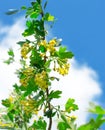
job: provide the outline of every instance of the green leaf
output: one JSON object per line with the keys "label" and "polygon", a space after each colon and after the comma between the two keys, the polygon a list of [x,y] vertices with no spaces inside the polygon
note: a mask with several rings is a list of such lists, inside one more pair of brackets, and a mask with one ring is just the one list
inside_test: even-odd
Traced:
{"label": "green leaf", "polygon": [[69,113],[72,111],[78,110],[78,106],[74,103],[76,101],[73,99],[69,98],[66,103],[65,106],[65,110]]}
{"label": "green leaf", "polygon": [[44,113],[44,116],[47,116],[47,118],[53,117],[56,113],[56,110],[54,113],[52,109],[49,110]]}
{"label": "green leaf", "polygon": [[45,9],[48,3],[48,1],[46,1],[44,5],[44,9]]}
{"label": "green leaf", "polygon": [[46,52],[46,48],[42,45],[40,45],[39,50],[40,51],[43,53]]}
{"label": "green leaf", "polygon": [[49,78],[51,79],[50,80],[54,81],[56,79],[58,82],[59,80],[59,78],[53,76]]}
{"label": "green leaf", "polygon": [[21,46],[23,46],[24,43],[26,43],[26,41],[20,41],[16,43],[19,44]]}
{"label": "green leaf", "polygon": [[94,103],[90,103],[89,113],[90,112],[96,114],[104,115],[105,113],[105,109],[104,109],[99,105],[95,105]]}
{"label": "green leaf", "polygon": [[61,111],[60,113],[61,117],[63,121],[67,124],[68,124],[68,122],[65,116]]}
{"label": "green leaf", "polygon": [[28,8],[26,6],[22,6],[21,8],[22,10],[26,10]]}
{"label": "green leaf", "polygon": [[26,29],[22,34],[24,37],[29,36],[33,34],[34,34],[34,30],[30,28],[28,29]]}
{"label": "green leaf", "polygon": [[5,14],[10,15],[15,14],[20,11],[16,9],[8,9],[10,10],[5,13]]}
{"label": "green leaf", "polygon": [[44,121],[41,117],[38,121],[34,121],[33,125],[31,126],[29,130],[33,130],[31,129],[35,128],[35,130],[46,130],[47,124],[45,121],[45,119]]}
{"label": "green leaf", "polygon": [[48,97],[51,99],[56,98],[60,98],[62,93],[62,91],[56,90],[58,91],[54,91],[52,90],[49,95]]}
{"label": "green leaf", "polygon": [[67,130],[67,128],[69,128],[67,124],[64,122],[59,122],[57,126],[57,129],[60,130]]}
{"label": "green leaf", "polygon": [[10,112],[7,113],[7,114],[11,121],[13,121],[14,118],[12,113]]}
{"label": "green leaf", "polygon": [[33,67],[33,65],[36,66],[38,68],[42,67],[44,64],[44,59],[43,61],[39,53],[34,49],[33,48],[32,53],[30,58],[30,62]]}
{"label": "green leaf", "polygon": [[30,18],[37,18],[39,15],[40,14],[36,12],[32,12],[30,16]]}
{"label": "green leaf", "polygon": [[26,41],[20,41],[16,43],[18,44],[22,47],[24,43],[28,43],[29,45],[30,42],[27,38]]}
{"label": "green leaf", "polygon": [[72,52],[68,51],[67,51],[66,47],[60,47],[58,53],[57,51],[57,55],[62,59],[69,58],[71,59],[74,55]]}
{"label": "green leaf", "polygon": [[13,49],[9,49],[8,54],[10,56],[14,57],[14,54]]}
{"label": "green leaf", "polygon": [[41,1],[41,0],[37,0],[37,1],[40,5]]}
{"label": "green leaf", "polygon": [[45,62],[45,67],[48,68],[49,68],[50,65],[52,60],[49,60]]}
{"label": "green leaf", "polygon": [[2,101],[2,105],[4,105],[6,107],[10,107],[10,105],[11,105],[9,100],[7,99],[3,100]]}
{"label": "green leaf", "polygon": [[69,58],[70,58],[70,59],[74,56],[72,52],[62,52],[64,53],[60,53],[59,57],[62,59]]}
{"label": "green leaf", "polygon": [[44,17],[44,20],[49,21],[54,21],[54,15],[53,17],[50,13],[46,13]]}
{"label": "green leaf", "polygon": [[15,58],[9,57],[9,59],[5,60],[4,59],[4,63],[8,64],[8,65],[12,63],[13,63],[14,59]]}
{"label": "green leaf", "polygon": [[[28,83],[27,88],[23,87],[23,92],[25,90],[24,96],[26,97],[27,96],[31,94],[33,93],[31,92],[37,92],[38,88],[34,81],[34,78],[31,78]],[[21,88],[22,90],[22,87]]]}
{"label": "green leaf", "polygon": [[28,28],[32,26],[32,21],[31,20],[27,20],[26,23],[26,25]]}
{"label": "green leaf", "polygon": [[91,120],[87,123],[82,125],[77,129],[80,130],[98,130],[100,127],[105,121],[105,119],[101,119],[97,121],[93,120],[95,119],[89,119]]}
{"label": "green leaf", "polygon": [[62,47],[62,45],[59,49],[59,53],[63,53],[68,49],[66,47]]}
{"label": "green leaf", "polygon": [[77,129],[80,130],[94,130],[91,128],[91,124],[86,124],[88,125],[82,125]]}

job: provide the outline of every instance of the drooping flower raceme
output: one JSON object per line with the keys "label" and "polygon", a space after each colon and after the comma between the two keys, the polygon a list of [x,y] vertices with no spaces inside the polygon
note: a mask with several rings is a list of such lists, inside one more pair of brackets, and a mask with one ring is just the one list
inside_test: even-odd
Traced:
{"label": "drooping flower raceme", "polygon": [[42,90],[46,90],[44,89],[48,88],[48,77],[46,72],[44,71],[40,72],[42,73],[37,73],[35,76],[35,81],[36,85],[38,85]]}

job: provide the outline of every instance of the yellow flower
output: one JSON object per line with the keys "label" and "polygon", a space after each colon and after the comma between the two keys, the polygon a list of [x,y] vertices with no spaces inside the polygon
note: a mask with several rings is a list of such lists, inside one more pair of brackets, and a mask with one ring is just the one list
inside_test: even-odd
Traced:
{"label": "yellow flower", "polygon": [[37,73],[35,76],[35,81],[36,85],[38,85],[41,89],[45,90],[44,89],[48,88],[47,77],[47,73],[44,71],[40,72],[42,73]]}
{"label": "yellow flower", "polygon": [[28,43],[24,43],[21,49],[21,54],[22,58],[27,59],[27,54],[29,53],[30,47]]}
{"label": "yellow flower", "polygon": [[20,82],[22,86],[27,86],[27,82],[26,78],[22,78],[24,79],[20,79]]}
{"label": "yellow flower", "polygon": [[24,69],[23,74],[27,76],[30,76],[34,74],[33,71],[34,73],[34,68],[30,67],[26,67],[28,68]]}
{"label": "yellow flower", "polygon": [[24,69],[22,73],[23,73],[24,77],[25,78],[21,78],[20,81],[21,85],[26,86],[27,86],[28,82],[30,79],[31,78],[34,76],[34,69],[31,67],[27,67],[29,68]]}
{"label": "yellow flower", "polygon": [[77,118],[77,116],[73,115],[71,116],[71,120],[76,120]]}
{"label": "yellow flower", "polygon": [[53,46],[57,45],[56,44],[56,40],[54,39],[53,39],[49,41],[49,44]]}
{"label": "yellow flower", "polygon": [[26,114],[32,113],[37,115],[38,113],[38,111],[36,107],[37,107],[36,102],[35,100],[31,99],[26,99],[28,100],[23,100],[20,102],[24,111],[26,112]]}
{"label": "yellow flower", "polygon": [[39,45],[43,45],[46,49],[47,46],[47,44],[46,40],[42,40],[39,44]]}
{"label": "yellow flower", "polygon": [[13,96],[9,96],[9,101],[12,103],[14,100]]}
{"label": "yellow flower", "polygon": [[63,76],[67,74],[68,74],[69,69],[70,65],[68,64],[69,63],[65,64],[55,69],[55,71],[56,69],[58,73],[59,71],[59,74],[63,75]]}
{"label": "yellow flower", "polygon": [[57,40],[54,39],[50,40],[48,46],[47,45],[47,50],[51,52],[52,54],[56,51],[55,44],[56,46],[56,41]]}

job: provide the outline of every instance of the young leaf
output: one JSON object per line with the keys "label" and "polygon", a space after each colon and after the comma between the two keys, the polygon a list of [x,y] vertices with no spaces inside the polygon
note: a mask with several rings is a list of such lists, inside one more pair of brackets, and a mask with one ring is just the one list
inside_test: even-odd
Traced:
{"label": "young leaf", "polygon": [[44,113],[44,116],[47,116],[47,118],[53,117],[56,113],[56,110],[54,113],[52,109],[49,110]]}
{"label": "young leaf", "polygon": [[89,113],[90,112],[95,114],[99,114],[104,115],[105,113],[105,108],[104,110],[101,106],[97,105],[93,104],[95,103],[90,103]]}
{"label": "young leaf", "polygon": [[57,54],[61,59],[70,58],[70,59],[75,55],[71,52],[66,50],[66,47],[60,47],[58,52],[57,53]]}
{"label": "young leaf", "polygon": [[48,3],[48,1],[46,1],[44,5],[44,9],[45,9]]}
{"label": "young leaf", "polygon": [[16,43],[19,44],[21,46],[25,43],[27,42],[25,41],[20,41]]}
{"label": "young leaf", "polygon": [[44,120],[40,118],[38,121],[35,120],[32,126],[31,126],[29,130],[31,130],[35,128],[35,130],[46,130],[47,124]]}
{"label": "young leaf", "polygon": [[9,49],[8,54],[9,56],[14,57],[14,54],[13,49]]}
{"label": "young leaf", "polygon": [[36,12],[32,12],[30,16],[30,18],[35,18],[36,19],[39,15],[40,14]]}
{"label": "young leaf", "polygon": [[76,101],[73,99],[69,98],[65,105],[65,110],[69,113],[72,111],[78,110],[78,106],[74,103]]}
{"label": "young leaf", "polygon": [[53,91],[53,89],[49,95],[50,100],[51,99],[56,98],[60,98],[62,96],[60,96],[62,92],[63,91],[56,90],[58,91]]}
{"label": "young leaf", "polygon": [[28,8],[26,6],[22,6],[21,8],[22,10],[26,10]]}
{"label": "young leaf", "polygon": [[2,101],[2,105],[7,106],[5,107],[10,107],[10,105],[11,105],[9,100],[7,99],[3,100]]}
{"label": "young leaf", "polygon": [[40,51],[43,53],[46,52],[46,48],[42,45],[40,45],[39,50]]}
{"label": "young leaf", "polygon": [[64,122],[59,122],[57,126],[57,129],[60,130],[67,130],[69,128],[67,124]]}
{"label": "young leaf", "polygon": [[50,13],[46,13],[44,17],[44,20],[49,21],[54,21],[54,15],[53,17]]}
{"label": "young leaf", "polygon": [[9,57],[9,59],[5,60],[4,59],[4,63],[6,63],[8,65],[12,63],[13,63],[14,59],[13,57]]}

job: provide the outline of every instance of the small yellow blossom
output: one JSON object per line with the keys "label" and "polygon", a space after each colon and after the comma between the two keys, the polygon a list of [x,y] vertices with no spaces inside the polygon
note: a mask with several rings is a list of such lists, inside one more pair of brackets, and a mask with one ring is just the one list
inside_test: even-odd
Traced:
{"label": "small yellow blossom", "polygon": [[29,81],[25,78],[21,78],[23,79],[20,79],[20,82],[22,86],[27,86],[27,81]]}
{"label": "small yellow blossom", "polygon": [[28,68],[24,69],[23,74],[27,76],[29,76],[33,75],[34,69],[35,68],[30,67],[26,67]]}
{"label": "small yellow blossom", "polygon": [[32,99],[26,99],[28,100],[23,100],[20,102],[24,111],[26,112],[26,114],[32,113],[37,115],[38,114],[38,110],[36,108],[36,101]]}
{"label": "small yellow blossom", "polygon": [[9,101],[12,103],[14,100],[13,96],[9,96]]}
{"label": "small yellow blossom", "polygon": [[32,78],[34,75],[34,69],[31,67],[27,67],[27,68],[22,71],[24,72],[22,72],[25,77],[20,79],[20,81],[21,85],[26,86],[27,86],[27,84],[30,78]]}
{"label": "small yellow blossom", "polygon": [[58,73],[59,71],[59,74],[63,75],[63,76],[68,74],[69,69],[70,65],[68,63],[63,65],[62,66],[55,69],[55,71],[56,69]]}
{"label": "small yellow blossom", "polygon": [[69,116],[67,116],[67,119],[70,123],[70,121],[78,119],[77,118],[77,116],[73,115]]}
{"label": "small yellow blossom", "polygon": [[53,46],[57,45],[56,44],[56,40],[54,39],[53,39],[49,41],[49,44]]}
{"label": "small yellow blossom", "polygon": [[73,115],[71,116],[71,120],[76,120],[77,118],[77,116]]}
{"label": "small yellow blossom", "polygon": [[46,40],[42,40],[39,44],[39,45],[43,45],[46,49],[47,46],[47,44]]}
{"label": "small yellow blossom", "polygon": [[56,41],[57,40],[53,39],[51,40],[50,40],[48,45],[47,48],[48,51],[53,54],[56,50],[55,45],[56,45]]}
{"label": "small yellow blossom", "polygon": [[45,90],[44,89],[48,88],[47,77],[47,73],[44,71],[40,72],[42,73],[37,73],[35,76],[35,81],[36,85],[38,85],[41,89]]}
{"label": "small yellow blossom", "polygon": [[30,47],[28,43],[24,43],[21,49],[21,54],[22,58],[27,59],[27,54],[29,53],[30,49]]}

